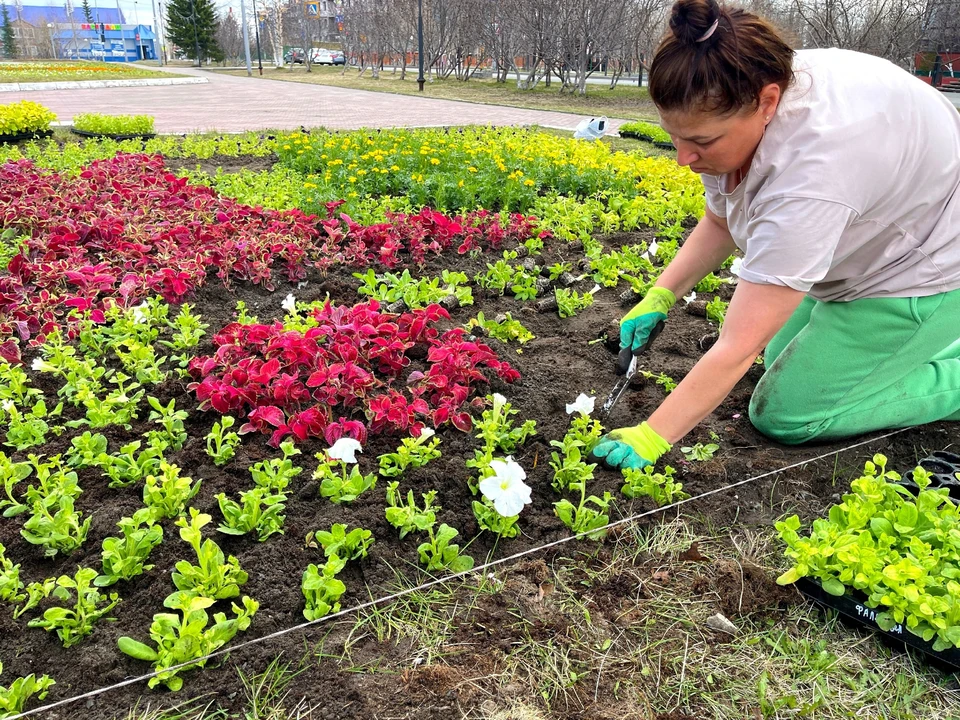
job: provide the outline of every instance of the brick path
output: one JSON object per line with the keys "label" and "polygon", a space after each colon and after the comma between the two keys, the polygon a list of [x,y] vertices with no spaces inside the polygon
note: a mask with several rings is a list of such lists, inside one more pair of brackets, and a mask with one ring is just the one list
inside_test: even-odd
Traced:
{"label": "brick path", "polygon": [[[268,129],[284,130],[322,126],[330,129],[471,124],[520,125],[538,124],[544,126],[573,129],[585,116],[547,111],[531,110],[280,81],[266,81],[175,67],[174,72],[208,78],[210,82],[200,85],[82,89],[4,93],[4,102],[27,99],[41,103],[56,112],[62,122],[81,112],[154,115],[158,132],[223,131],[227,132]],[[610,131],[614,130],[622,121],[610,120]]]}

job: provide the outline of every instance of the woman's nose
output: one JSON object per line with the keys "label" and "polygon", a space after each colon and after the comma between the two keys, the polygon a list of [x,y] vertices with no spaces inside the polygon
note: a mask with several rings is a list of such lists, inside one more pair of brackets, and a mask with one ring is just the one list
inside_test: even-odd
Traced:
{"label": "woman's nose", "polygon": [[699,155],[695,152],[689,149],[685,148],[683,144],[677,144],[677,161],[680,166],[688,166],[700,159]]}

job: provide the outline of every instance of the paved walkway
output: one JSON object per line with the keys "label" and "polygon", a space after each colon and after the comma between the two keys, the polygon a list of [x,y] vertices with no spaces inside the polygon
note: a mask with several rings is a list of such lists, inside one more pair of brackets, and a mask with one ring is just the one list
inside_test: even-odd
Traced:
{"label": "paved walkway", "polygon": [[[80,89],[6,93],[4,100],[28,99],[50,107],[62,122],[81,112],[148,114],[155,116],[155,127],[161,134],[197,131],[220,131],[229,132],[269,129],[287,130],[322,126],[329,129],[354,129],[362,127],[387,127],[480,124],[503,125],[533,125],[574,129],[584,116],[565,113],[522,109],[289,82],[260,80],[178,67],[170,71],[207,78],[210,82],[200,85]],[[623,121],[610,120],[609,132],[614,131]]]}

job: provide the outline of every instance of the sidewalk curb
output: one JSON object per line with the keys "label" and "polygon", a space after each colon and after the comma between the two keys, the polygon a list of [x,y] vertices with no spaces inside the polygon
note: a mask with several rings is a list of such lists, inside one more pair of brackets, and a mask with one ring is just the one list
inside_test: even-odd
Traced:
{"label": "sidewalk curb", "polygon": [[149,78],[118,80],[106,80],[59,82],[11,83],[0,83],[0,93],[8,92],[83,89],[96,89],[101,88],[155,86],[201,84],[210,82],[207,78],[195,77],[178,77],[176,78]]}

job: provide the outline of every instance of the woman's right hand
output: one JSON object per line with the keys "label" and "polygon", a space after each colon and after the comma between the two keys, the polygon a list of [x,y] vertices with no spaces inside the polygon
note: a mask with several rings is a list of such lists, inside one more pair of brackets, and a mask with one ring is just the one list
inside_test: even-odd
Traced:
{"label": "woman's right hand", "polygon": [[652,287],[642,300],[620,320],[620,342],[621,348],[630,348],[636,354],[643,350],[650,340],[651,334],[658,324],[666,320],[668,311],[672,308],[676,301],[675,295],[668,289],[661,287]]}

